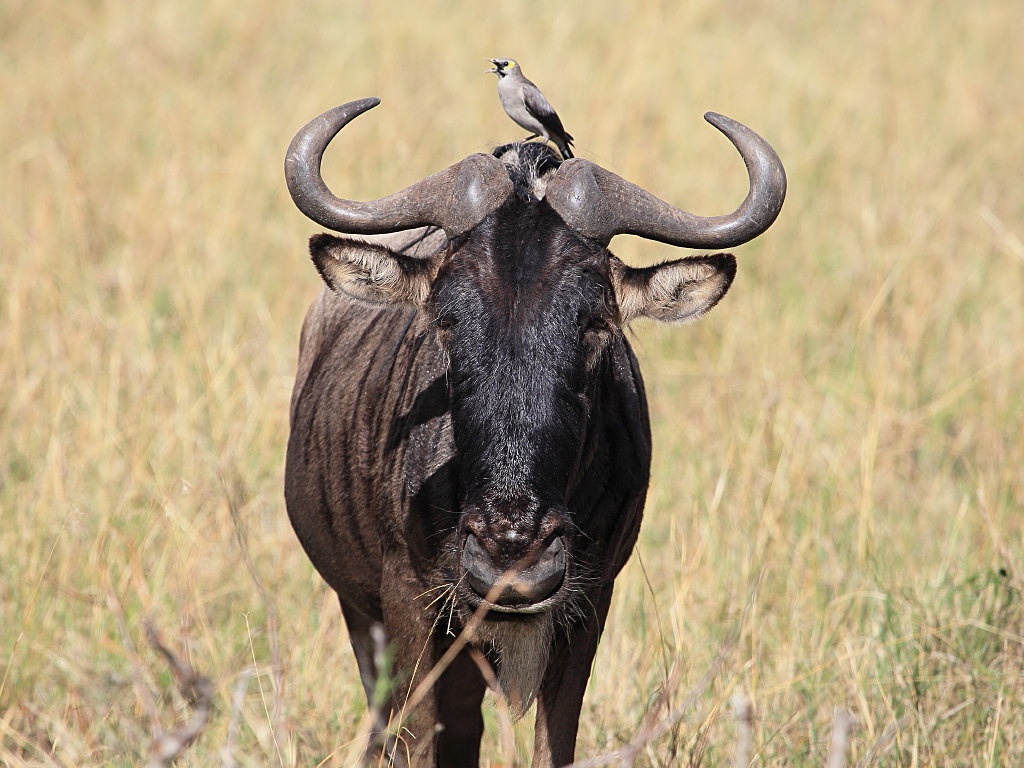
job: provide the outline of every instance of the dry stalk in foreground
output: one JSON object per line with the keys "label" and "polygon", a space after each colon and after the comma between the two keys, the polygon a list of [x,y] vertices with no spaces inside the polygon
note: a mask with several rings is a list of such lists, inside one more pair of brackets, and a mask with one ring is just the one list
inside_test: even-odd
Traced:
{"label": "dry stalk in foreground", "polygon": [[847,752],[850,734],[857,722],[855,715],[845,708],[836,708],[834,716],[827,764],[827,768],[845,768]]}
{"label": "dry stalk in foreground", "polygon": [[733,715],[737,723],[737,742],[735,751],[734,768],[745,768],[749,766],[753,751],[753,729],[754,715],[753,704],[749,697],[741,691],[737,691],[732,700]]}
{"label": "dry stalk in foreground", "polygon": [[164,643],[152,623],[146,623],[146,635],[151,646],[164,657],[170,667],[179,690],[191,707],[192,713],[188,720],[170,731],[166,731],[154,721],[154,735],[150,750],[149,768],[167,768],[196,740],[205,728],[212,711],[213,686],[209,679],[197,673],[190,663],[179,658]]}

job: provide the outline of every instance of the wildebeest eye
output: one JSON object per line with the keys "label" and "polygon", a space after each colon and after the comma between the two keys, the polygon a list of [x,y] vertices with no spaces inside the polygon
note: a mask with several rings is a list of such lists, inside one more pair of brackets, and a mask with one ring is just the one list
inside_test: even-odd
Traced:
{"label": "wildebeest eye", "polygon": [[610,337],[611,327],[607,320],[603,318],[593,318],[581,327],[581,338],[584,343],[590,346],[603,346]]}
{"label": "wildebeest eye", "polygon": [[581,326],[580,339],[583,350],[584,363],[587,369],[593,369],[601,358],[604,351],[613,337],[611,324],[603,318],[595,318]]}

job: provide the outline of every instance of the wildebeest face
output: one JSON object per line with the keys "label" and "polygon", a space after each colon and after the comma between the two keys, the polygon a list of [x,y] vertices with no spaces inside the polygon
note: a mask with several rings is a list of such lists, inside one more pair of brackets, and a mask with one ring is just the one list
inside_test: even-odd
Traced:
{"label": "wildebeest face", "polygon": [[[460,538],[466,593],[471,603],[487,595],[500,611],[533,611],[546,604],[564,585],[571,566],[571,529],[568,494],[575,476],[598,378],[592,374],[617,327],[618,312],[612,287],[607,250],[581,242],[543,205],[520,206],[516,200],[476,229],[441,265],[426,307],[436,323],[440,343],[447,357],[452,424],[459,457],[463,498]],[[512,571],[518,575],[499,585],[501,574]]]}

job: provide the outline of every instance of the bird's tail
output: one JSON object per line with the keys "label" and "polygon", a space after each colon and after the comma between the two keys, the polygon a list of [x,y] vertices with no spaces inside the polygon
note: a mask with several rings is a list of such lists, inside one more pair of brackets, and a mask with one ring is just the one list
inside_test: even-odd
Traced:
{"label": "bird's tail", "polygon": [[552,139],[563,158],[563,161],[575,157],[571,149],[569,141],[563,140],[560,138],[556,139]]}

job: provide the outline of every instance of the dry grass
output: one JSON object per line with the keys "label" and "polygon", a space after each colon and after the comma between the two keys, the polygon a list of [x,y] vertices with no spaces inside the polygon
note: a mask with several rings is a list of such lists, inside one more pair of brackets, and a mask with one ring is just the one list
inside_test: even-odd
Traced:
{"label": "dry grass", "polygon": [[[791,195],[776,227],[740,252],[739,280],[716,313],[692,328],[636,327],[635,337],[649,383],[656,434],[655,478],[639,553],[624,572],[584,710],[579,753],[588,757],[627,744],[671,678],[667,707],[677,706],[736,637],[715,678],[677,725],[645,751],[649,765],[729,765],[737,724],[722,711],[739,688],[754,700],[754,762],[769,765],[824,765],[834,707],[850,708],[860,723],[849,744],[854,764],[995,766],[1024,764],[1024,166],[1024,65],[1017,3],[862,2],[782,9],[749,0],[626,5],[611,3],[460,4],[421,2],[386,12],[369,3],[311,3],[303,10],[191,0],[156,5],[12,0],[0,7],[0,249],[0,765],[133,765],[142,762],[152,731],[140,690],[159,691],[158,707],[184,709],[158,656],[144,649],[144,621],[151,616],[173,648],[215,683],[215,710],[207,730],[179,764],[217,765],[227,744],[239,765],[349,764],[365,707],[335,603],[305,560],[287,524],[281,494],[287,403],[300,320],[319,282],[303,253],[313,226],[293,209],[282,186],[282,154],[293,131],[323,107],[373,94],[385,103],[353,126],[326,164],[327,175],[353,197],[381,194],[518,133],[500,111],[483,58],[514,54],[554,101],[584,155],[697,212],[719,213],[743,195],[743,174],[728,146],[699,116],[710,108],[744,120],[775,144],[790,171]],[[669,257],[671,249],[626,238],[612,247],[633,264]],[[521,765],[531,737],[519,726],[516,757],[489,735],[490,765]]]}

